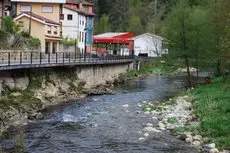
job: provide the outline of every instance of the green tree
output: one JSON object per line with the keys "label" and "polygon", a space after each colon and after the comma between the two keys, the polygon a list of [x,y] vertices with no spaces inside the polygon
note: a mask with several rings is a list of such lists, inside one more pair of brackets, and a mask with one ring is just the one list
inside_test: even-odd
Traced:
{"label": "green tree", "polygon": [[3,25],[3,29],[7,32],[11,34],[17,34],[20,30],[19,24],[18,26],[15,22],[14,22],[12,17],[8,16],[7,16],[2,19]]}
{"label": "green tree", "polygon": [[98,34],[110,31],[109,17],[108,17],[105,13],[96,24],[95,27],[95,33]]}
{"label": "green tree", "polygon": [[186,66],[187,70],[187,80],[188,86],[191,86],[190,64],[190,59],[194,53],[190,52],[189,45],[190,42],[189,37],[190,33],[191,25],[189,18],[190,13],[191,9],[189,7],[187,3],[181,2],[173,9],[173,10],[171,15],[168,17],[165,32],[165,37],[168,42],[167,44],[168,44],[169,53],[171,56],[171,58],[182,60],[184,61],[184,65]]}
{"label": "green tree", "polygon": [[127,30],[128,20],[129,16],[128,18],[128,10],[129,6],[126,0],[114,0],[113,3],[112,7],[109,14],[110,23],[112,31],[125,31]]}
{"label": "green tree", "polygon": [[223,75],[225,70],[228,68],[227,61],[228,63],[228,59],[230,52],[230,43],[229,45],[230,39],[230,22],[229,24],[230,12],[229,8],[230,6],[230,1],[228,0],[217,0],[219,1],[215,1],[214,18],[215,29],[214,32],[215,36],[216,52],[218,56],[217,63],[217,70],[220,75]]}
{"label": "green tree", "polygon": [[190,52],[194,53],[192,58],[195,59],[195,66],[197,70],[197,80],[198,78],[198,69],[202,67],[203,66],[208,66],[210,65],[205,64],[216,56],[212,54],[213,50],[213,41],[212,37],[213,25],[210,11],[201,7],[197,8],[195,8],[191,10],[191,13],[189,17],[190,21],[191,27],[189,34],[189,48]]}
{"label": "green tree", "polygon": [[135,16],[131,16],[130,20],[129,18],[128,26],[128,28],[129,26],[128,31],[135,33],[137,35],[141,34],[143,32],[143,28],[139,17]]}

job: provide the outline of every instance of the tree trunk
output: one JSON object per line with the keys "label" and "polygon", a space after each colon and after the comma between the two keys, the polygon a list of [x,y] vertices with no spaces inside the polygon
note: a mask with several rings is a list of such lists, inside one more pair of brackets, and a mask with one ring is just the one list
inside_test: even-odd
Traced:
{"label": "tree trunk", "polygon": [[196,51],[196,80],[198,83],[199,76],[198,63],[198,53]]}
{"label": "tree trunk", "polygon": [[185,62],[187,69],[187,83],[188,87],[191,87],[191,81],[190,68],[189,61],[187,56],[185,56]]}
{"label": "tree trunk", "polygon": [[217,76],[220,76],[221,74],[221,66],[220,59],[218,59],[217,64]]}

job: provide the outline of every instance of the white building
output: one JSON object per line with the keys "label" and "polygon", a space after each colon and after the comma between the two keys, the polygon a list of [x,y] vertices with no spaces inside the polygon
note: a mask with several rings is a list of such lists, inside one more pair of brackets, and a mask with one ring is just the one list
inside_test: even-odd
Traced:
{"label": "white building", "polygon": [[82,15],[78,10],[69,8],[65,6],[64,5],[63,11],[63,15],[64,15],[62,23],[63,29],[63,37],[67,37],[75,39],[77,39],[78,45],[78,47],[82,52],[85,48],[85,32],[86,16]]}
{"label": "white building", "polygon": [[77,39],[78,44],[77,46],[82,52],[86,49],[89,53],[92,49],[93,39],[93,28],[94,26],[93,21],[94,23],[93,3],[90,3],[84,0],[67,0],[65,6],[64,4],[63,13],[63,18],[62,22],[63,32],[63,37],[68,37],[73,39]]}
{"label": "white building", "polygon": [[134,52],[135,56],[143,56],[154,57],[158,57],[162,55],[168,53],[162,48],[163,46],[163,38],[159,36],[148,33],[146,33],[141,35],[140,35],[133,38],[132,40],[134,40]]}

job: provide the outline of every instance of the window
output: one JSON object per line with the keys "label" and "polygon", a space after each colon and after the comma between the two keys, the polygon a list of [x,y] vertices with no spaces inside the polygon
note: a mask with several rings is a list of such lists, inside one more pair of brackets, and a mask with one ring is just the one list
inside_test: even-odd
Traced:
{"label": "window", "polygon": [[80,26],[81,24],[81,19],[80,21]]}
{"label": "window", "polygon": [[31,12],[31,6],[29,5],[23,5],[21,6],[20,7],[20,11],[23,12]]}
{"label": "window", "polygon": [[23,21],[19,21],[19,27],[24,27],[24,22]]}
{"label": "window", "polygon": [[85,11],[88,12],[89,11],[89,7],[85,7]]}
{"label": "window", "polygon": [[57,35],[58,31],[58,27],[56,26],[54,26],[54,34]]}
{"label": "window", "polygon": [[72,20],[73,18],[72,14],[68,14],[67,17],[68,20]]}
{"label": "window", "polygon": [[51,26],[48,26],[47,29],[47,33],[50,34],[51,34]]}
{"label": "window", "polygon": [[42,6],[42,12],[45,13],[52,13],[53,11],[53,7],[51,6]]}
{"label": "window", "polygon": [[92,17],[88,17],[87,20],[87,25],[92,26]]}
{"label": "window", "polygon": [[60,20],[64,20],[64,14],[60,14]]}

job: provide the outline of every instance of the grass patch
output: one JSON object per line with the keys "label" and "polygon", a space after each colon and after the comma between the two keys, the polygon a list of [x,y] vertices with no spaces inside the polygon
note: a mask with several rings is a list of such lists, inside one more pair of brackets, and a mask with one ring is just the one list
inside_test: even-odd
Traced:
{"label": "grass patch", "polygon": [[173,99],[171,99],[166,101],[160,102],[158,102],[158,101],[151,104],[145,104],[142,106],[142,110],[145,111],[149,111],[149,112],[153,111],[162,112],[160,111],[165,111],[167,108],[164,106],[171,106],[176,104],[177,102]]}
{"label": "grass patch", "polygon": [[134,71],[130,71],[125,75],[128,77],[134,77],[140,75],[157,74],[165,75],[170,74],[171,74],[181,66],[165,62],[161,62],[165,60],[164,58],[156,58],[154,59],[153,60],[146,63],[144,65],[141,69],[137,71],[133,70]]}
{"label": "grass patch", "polygon": [[195,112],[198,117],[200,121],[200,126],[201,134],[205,137],[209,137],[213,139],[220,149],[230,149],[230,95],[230,90],[228,89],[230,85],[230,82],[225,82],[224,84],[222,78],[214,78],[212,84],[204,86],[200,86],[198,87],[194,90],[189,93],[190,94],[195,97],[194,104],[194,106]]}
{"label": "grass patch", "polygon": [[200,128],[196,125],[185,125],[183,126],[177,127],[172,130],[172,134],[174,135],[178,135],[185,132],[189,131],[190,132],[198,131],[199,129]]}
{"label": "grass patch", "polygon": [[[2,95],[4,96],[0,99],[0,107],[3,108],[7,109],[11,107],[12,107],[18,110],[22,113],[28,113],[33,111],[33,109],[35,109],[42,108],[42,104],[41,100],[35,97],[34,98],[34,93],[31,91],[27,90],[13,89],[8,88],[4,90]],[[11,93],[19,93],[19,95],[17,96],[15,96]]]}
{"label": "grass patch", "polygon": [[173,124],[177,123],[177,119],[174,117],[170,117],[172,118],[168,118],[167,121],[168,123]]}

